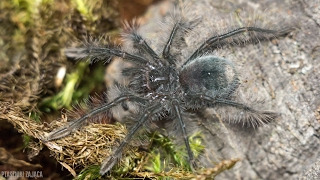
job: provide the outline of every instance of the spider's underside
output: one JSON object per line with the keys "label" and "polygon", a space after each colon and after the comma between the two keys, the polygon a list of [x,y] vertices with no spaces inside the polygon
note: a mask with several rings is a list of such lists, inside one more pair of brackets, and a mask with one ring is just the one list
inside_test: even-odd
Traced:
{"label": "spider's underside", "polygon": [[246,104],[235,100],[235,93],[240,84],[239,77],[235,64],[230,60],[220,57],[212,55],[214,51],[232,43],[240,43],[243,41],[237,36],[245,34],[249,37],[249,40],[262,40],[262,36],[268,39],[288,34],[292,30],[289,28],[278,30],[272,30],[254,27],[242,27],[221,35],[217,35],[207,39],[188,59],[186,59],[181,67],[177,67],[179,56],[178,58],[172,47],[173,45],[180,46],[176,49],[183,48],[183,38],[192,28],[192,23],[184,21],[176,21],[164,47],[161,55],[157,54],[133,27],[127,35],[133,44],[134,51],[129,53],[117,48],[109,46],[105,47],[93,46],[82,48],[69,49],[66,53],[73,54],[79,58],[89,58],[93,61],[98,60],[108,60],[114,57],[118,57],[133,64],[132,67],[124,69],[122,74],[131,79],[127,87],[119,87],[121,94],[110,102],[94,109],[90,112],[76,120],[70,122],[65,126],[51,132],[46,139],[48,141],[64,137],[80,127],[89,119],[98,114],[108,111],[115,106],[122,105],[126,102],[133,102],[139,109],[135,122],[124,139],[111,155],[102,164],[100,171],[102,175],[111,170],[113,166],[117,163],[121,156],[125,147],[137,132],[141,128],[149,123],[163,119],[169,119],[176,123],[183,137],[188,155],[188,160],[192,169],[194,164],[194,157],[191,150],[185,126],[185,115],[189,114],[188,110],[197,110],[205,108],[225,107],[223,106],[231,107],[239,111],[240,117],[246,122],[256,125],[267,123],[273,120],[277,115],[277,113],[256,109]]}

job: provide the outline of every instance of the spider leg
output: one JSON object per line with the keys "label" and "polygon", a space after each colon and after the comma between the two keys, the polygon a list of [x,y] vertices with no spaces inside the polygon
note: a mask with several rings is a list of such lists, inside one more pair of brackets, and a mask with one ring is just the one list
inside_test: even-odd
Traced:
{"label": "spider leg", "polygon": [[121,103],[129,100],[137,102],[143,102],[146,100],[139,97],[132,95],[122,95],[124,96],[120,96],[111,102],[96,109],[90,112],[78,119],[74,121],[69,122],[67,125],[60,128],[56,129],[49,133],[49,135],[43,140],[47,141],[51,141],[52,140],[61,138],[66,136],[70,134],[74,131],[79,128],[84,124],[87,119],[95,115],[105,111]]}
{"label": "spider leg", "polygon": [[163,57],[164,58],[168,60],[170,64],[175,64],[175,63],[170,54],[170,49],[173,42],[174,37],[176,34],[179,28],[179,23],[176,23],[173,28],[171,32],[168,40],[164,48],[162,53]]}
{"label": "spider leg", "polygon": [[94,46],[90,47],[91,46],[84,48],[69,48],[65,50],[65,54],[68,58],[83,59],[88,57],[92,62],[101,60],[105,60],[109,61],[112,57],[119,57],[123,59],[140,65],[144,65],[149,63],[150,62],[146,59],[140,56],[134,55],[123,51],[119,49],[107,47],[96,47]]}
{"label": "spider leg", "polygon": [[201,99],[208,102],[210,107],[213,107],[218,104],[223,105],[231,106],[244,111],[245,112],[253,113],[251,114],[253,115],[248,117],[253,126],[256,125],[267,123],[268,123],[280,115],[277,113],[272,112],[268,111],[260,111],[250,107],[244,104],[236,102],[231,100],[225,99],[216,99],[209,96],[201,96]]}
{"label": "spider leg", "polygon": [[[235,102],[231,100],[223,99],[218,99],[208,96],[204,95],[200,95],[200,99],[207,102],[208,104],[209,102],[209,106],[212,107],[216,105],[217,104],[232,106],[237,108],[250,111],[254,112],[257,111],[252,108],[243,104]],[[193,97],[195,100],[197,95]]]}
{"label": "spider leg", "polygon": [[253,127],[260,125],[262,125],[270,122],[279,116],[280,114],[275,112],[269,111],[261,111],[254,108],[248,106],[244,104],[227,99],[217,98],[218,97],[213,97],[199,93],[194,94],[186,96],[190,100],[189,107],[193,107],[200,108],[205,106],[215,108],[213,107],[217,107],[217,105],[235,108],[239,113],[241,120],[245,120],[242,122],[244,123],[248,122],[251,123]]}
{"label": "spider leg", "polygon": [[182,45],[186,46],[186,43],[184,38],[183,37],[187,34],[192,31],[193,28],[197,25],[200,20],[200,19],[197,18],[192,21],[186,21],[179,19],[174,25],[169,36],[166,44],[162,52],[162,57],[168,61],[170,63],[168,64],[174,65],[176,60],[177,60],[175,55],[173,55],[171,51],[171,47],[174,47],[179,49],[179,50],[183,48]]}
{"label": "spider leg", "polygon": [[[227,105],[232,106],[236,108],[241,109],[245,112],[243,113],[251,113],[251,115],[247,116],[247,118],[252,125],[253,127],[269,123],[276,118],[279,114],[274,112],[266,111],[260,111],[252,108],[243,104],[239,103],[229,100],[217,100],[216,103],[224,105]],[[245,123],[244,121],[243,124]]]}
{"label": "spider leg", "polygon": [[154,61],[158,64],[160,65],[162,64],[160,60],[160,58],[153,50],[148,44],[144,38],[140,35],[134,31],[135,32],[132,32],[130,36],[132,41],[134,42],[134,47],[139,50],[141,50],[141,49],[146,53],[151,56]]}
{"label": "spider leg", "polygon": [[293,28],[286,28],[282,30],[272,30],[259,28],[253,27],[243,27],[239,28],[221,35],[218,35],[210,38],[203,43],[190,57],[183,65],[184,66],[192,61],[198,57],[203,55],[204,54],[209,51],[212,51],[222,46],[231,43],[226,39],[241,33],[251,32],[255,32],[269,34],[273,35],[275,37],[282,36],[287,34],[293,30]]}
{"label": "spider leg", "polygon": [[100,174],[103,175],[112,169],[113,166],[117,163],[121,156],[124,148],[130,141],[135,134],[141,127],[149,118],[149,117],[157,112],[161,107],[161,105],[160,104],[156,104],[146,109],[143,114],[139,119],[137,123],[134,125],[126,136],[122,141],[115,151],[114,151],[112,155],[111,155],[106,159],[102,162],[100,170]]}
{"label": "spider leg", "polygon": [[188,154],[188,160],[190,164],[190,168],[194,171],[194,156],[192,151],[191,150],[191,149],[187,133],[186,132],[185,124],[181,115],[181,111],[177,100],[174,100],[172,103],[174,107],[175,112],[179,120],[180,125],[182,132],[186,147]]}

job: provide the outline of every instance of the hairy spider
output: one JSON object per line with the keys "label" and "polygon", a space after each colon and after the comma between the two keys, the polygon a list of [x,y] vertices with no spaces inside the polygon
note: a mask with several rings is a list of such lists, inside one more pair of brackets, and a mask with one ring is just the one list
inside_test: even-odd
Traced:
{"label": "hairy spider", "polygon": [[[189,58],[184,59],[176,52],[181,50],[186,35],[195,26],[195,22],[190,22],[183,20],[177,20],[174,24],[161,54],[157,54],[148,44],[146,40],[137,32],[135,28],[130,28],[126,36],[132,43],[134,51],[130,52],[126,52],[120,48],[108,45],[103,47],[101,46],[92,45],[82,48],[69,49],[68,54],[74,54],[78,58],[88,58],[92,61],[103,60],[107,61],[114,57],[118,57],[132,64],[132,66],[123,70],[122,74],[130,79],[129,85],[122,87],[118,87],[121,93],[120,95],[108,103],[104,104],[79,118],[70,122],[64,127],[59,128],[51,132],[46,139],[48,141],[66,136],[79,127],[88,119],[107,111],[116,106],[120,105],[124,106],[128,102],[134,103],[139,110],[135,117],[134,124],[131,128],[126,136],[120,144],[110,156],[106,158],[102,164],[100,171],[102,175],[111,170],[120,158],[126,145],[130,142],[139,129],[150,123],[167,119],[163,122],[176,124],[182,135],[186,148],[188,156],[188,160],[192,169],[194,162],[194,156],[191,150],[189,142],[185,119],[187,115],[195,111],[206,108],[225,107],[231,107],[239,111],[239,116],[244,122],[248,122],[256,125],[271,122],[277,115],[277,113],[256,109],[247,104],[237,101],[235,92],[239,87],[240,83],[239,76],[235,63],[228,59],[213,55],[216,50],[232,43],[240,43],[244,41],[239,35],[247,36],[251,42],[256,40],[269,39],[288,34],[292,28],[286,28],[279,30],[272,30],[256,27],[241,27],[225,33],[211,37],[204,41],[194,53]],[[178,66],[179,62],[183,66]]]}

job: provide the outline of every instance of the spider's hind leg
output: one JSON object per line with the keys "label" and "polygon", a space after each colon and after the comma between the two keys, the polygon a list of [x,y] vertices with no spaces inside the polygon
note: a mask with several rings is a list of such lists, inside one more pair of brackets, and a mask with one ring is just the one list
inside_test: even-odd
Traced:
{"label": "spider's hind leg", "polygon": [[[280,114],[272,111],[264,110],[260,110],[255,106],[250,106],[228,99],[217,99],[209,96],[203,95],[200,99],[205,102],[209,108],[210,107],[215,108],[217,112],[224,120],[229,119],[229,121],[231,120],[236,123],[240,122],[244,125],[251,125],[252,127],[256,127],[262,125],[267,124],[271,122],[277,118]],[[192,98],[196,98],[196,95],[195,97]]]}
{"label": "spider's hind leg", "polygon": [[[223,47],[232,43],[239,44],[243,43],[245,41],[259,41],[265,39],[265,40],[272,39],[276,37],[284,36],[288,34],[292,31],[296,29],[292,28],[286,28],[279,30],[272,30],[255,27],[242,27],[236,29],[220,35],[214,36],[206,40],[188,59],[183,65],[184,66],[193,61],[199,57],[209,52],[211,52],[219,48]],[[242,34],[245,35],[243,34],[248,33],[249,36],[247,40],[243,40],[240,38],[236,37]]]}
{"label": "spider's hind leg", "polygon": [[260,110],[255,107],[254,108],[245,104],[239,103],[231,100],[219,99],[214,102],[218,105],[223,107],[231,114],[235,117],[229,116],[229,119],[233,119],[234,122],[242,122],[243,125],[251,125],[252,127],[256,127],[262,125],[267,124],[276,119],[280,114],[275,112],[263,110]]}

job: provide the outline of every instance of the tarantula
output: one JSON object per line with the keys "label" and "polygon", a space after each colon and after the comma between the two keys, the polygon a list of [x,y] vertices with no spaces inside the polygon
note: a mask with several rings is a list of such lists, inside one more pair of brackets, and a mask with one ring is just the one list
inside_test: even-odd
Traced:
{"label": "tarantula", "polygon": [[[191,150],[186,129],[185,115],[192,112],[206,108],[211,108],[228,106],[238,110],[241,117],[253,124],[261,124],[271,122],[278,114],[268,111],[261,111],[241,102],[237,102],[234,94],[240,85],[239,74],[235,65],[232,61],[212,54],[217,50],[227,45],[232,45],[233,42],[240,43],[245,41],[238,36],[243,34],[249,38],[246,40],[261,40],[262,35],[268,39],[281,36],[288,34],[292,29],[286,28],[279,30],[273,30],[256,27],[241,27],[225,33],[211,37],[204,41],[193,54],[182,62],[174,46],[178,46],[177,50],[184,45],[184,38],[188,33],[195,26],[195,22],[190,22],[182,20],[177,20],[174,24],[162,51],[162,54],[158,54],[150,47],[145,39],[137,32],[135,28],[130,28],[127,37],[132,43],[134,51],[129,53],[120,48],[109,45],[105,46],[98,46],[92,45],[82,48],[69,49],[67,53],[72,53],[81,58],[88,58],[92,61],[103,60],[107,61],[114,57],[118,57],[132,64],[132,66],[123,70],[122,74],[131,80],[126,87],[119,87],[121,94],[112,101],[94,109],[90,112],[75,120],[70,122],[64,127],[59,128],[51,132],[46,139],[48,141],[66,136],[79,127],[88,119],[94,116],[107,111],[114,107],[119,105],[125,106],[125,103],[132,102],[140,109],[136,115],[135,123],[131,128],[126,136],[120,144],[110,156],[106,158],[102,164],[100,171],[102,175],[110,171],[120,158],[125,147],[140,128],[150,123],[166,119],[175,122],[180,130],[185,144],[189,162],[192,169],[194,162],[194,156]],[[180,63],[183,66],[176,66]]]}

